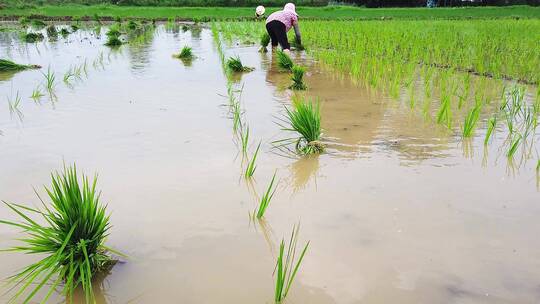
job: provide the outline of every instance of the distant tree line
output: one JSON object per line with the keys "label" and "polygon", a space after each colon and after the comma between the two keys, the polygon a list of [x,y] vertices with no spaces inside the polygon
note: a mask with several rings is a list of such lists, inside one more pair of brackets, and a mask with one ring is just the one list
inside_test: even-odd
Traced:
{"label": "distant tree line", "polygon": [[[433,0],[433,1],[437,7],[451,7],[474,6],[497,6],[520,5],[540,6],[540,0]],[[360,6],[375,8],[376,7],[422,7],[427,5],[427,0],[347,0],[346,2]]]}
{"label": "distant tree line", "polygon": [[289,2],[293,2],[299,6],[324,6],[328,5],[328,0],[0,0],[0,6],[15,7],[28,7],[46,5],[77,4],[86,5],[107,4],[131,6],[180,6],[197,7],[220,6],[226,7],[230,6],[243,7],[262,5],[269,7],[279,7]]}

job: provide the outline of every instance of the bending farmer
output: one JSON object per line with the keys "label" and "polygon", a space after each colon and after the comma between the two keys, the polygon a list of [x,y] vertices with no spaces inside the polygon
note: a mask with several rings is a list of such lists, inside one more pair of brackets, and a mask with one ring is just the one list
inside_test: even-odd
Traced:
{"label": "bending farmer", "polygon": [[298,15],[295,11],[295,5],[292,3],[287,3],[282,11],[277,11],[273,13],[267,18],[266,23],[266,28],[269,35],[271,39],[272,48],[277,47],[278,42],[284,51],[290,51],[290,46],[287,36],[287,33],[293,26],[295,31],[296,40],[299,45],[301,45],[301,37],[299,28],[298,23]]}

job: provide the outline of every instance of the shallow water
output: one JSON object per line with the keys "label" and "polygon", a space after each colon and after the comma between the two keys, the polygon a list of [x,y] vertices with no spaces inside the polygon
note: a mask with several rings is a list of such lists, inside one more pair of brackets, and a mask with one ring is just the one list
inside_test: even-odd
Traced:
{"label": "shallow water", "polygon": [[[294,224],[301,222],[301,244],[310,239],[310,247],[286,303],[538,303],[540,299],[540,247],[534,232],[540,230],[540,204],[536,159],[508,162],[499,144],[506,138],[503,131],[498,132],[494,143],[483,149],[483,123],[470,143],[384,95],[327,72],[301,54],[298,59],[309,66],[307,95],[319,97],[322,103],[322,123],[328,153],[301,159],[277,153],[271,142],[289,137],[276,123],[286,105],[290,105],[289,76],[278,71],[269,54],[258,54],[256,46],[233,46],[226,49],[227,55],[239,55],[245,65],[256,67],[253,72],[242,75],[237,85],[243,87],[244,120],[250,124],[253,151],[259,141],[263,141],[253,184],[243,180],[242,161],[225,105],[226,81],[209,29],[185,32],[158,26],[153,36],[113,51],[103,45],[105,28],[99,34],[83,30],[54,42],[21,44],[15,32],[0,32],[0,52],[17,62],[39,64],[57,73],[56,98],[44,97],[38,103],[29,98],[34,88],[44,80],[40,71],[27,71],[0,78],[0,146],[0,199],[37,205],[39,201],[31,188],[49,184],[51,171],[61,169],[63,162],[74,163],[88,174],[99,172],[99,186],[110,211],[113,228],[107,244],[129,255],[131,259],[119,264],[100,282],[99,303],[271,303],[273,299],[273,270],[280,239],[288,236]],[[249,216],[276,169],[280,184],[263,222],[252,223]],[[36,257],[5,253],[1,255],[0,276],[6,277]],[[67,85],[62,80],[65,71],[86,61],[88,74]],[[170,56],[188,43],[198,58],[188,65]],[[6,248],[20,235],[10,227],[0,226],[0,247]],[[7,99],[18,92],[22,100],[18,111],[10,111]],[[7,208],[0,208],[0,218],[14,218]]]}

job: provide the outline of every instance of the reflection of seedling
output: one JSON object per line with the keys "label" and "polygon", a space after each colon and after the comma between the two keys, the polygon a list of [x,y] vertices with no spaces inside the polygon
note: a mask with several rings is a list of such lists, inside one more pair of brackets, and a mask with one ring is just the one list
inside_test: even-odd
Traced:
{"label": "reflection of seedling", "polygon": [[279,124],[284,131],[289,131],[298,133],[300,136],[296,138],[282,140],[275,142],[286,144],[291,142],[295,143],[296,151],[302,154],[310,154],[324,152],[324,145],[319,142],[322,134],[321,125],[320,105],[319,101],[312,101],[296,100],[294,103],[294,109],[285,108],[286,114],[282,122],[285,124]]}
{"label": "reflection of seedling", "polygon": [[252,177],[256,170],[256,161],[257,157],[260,147],[261,144],[259,143],[255,152],[253,156],[249,162],[247,168],[246,166],[245,174],[244,174],[246,178],[248,178]]}
{"label": "reflection of seedling", "polygon": [[288,88],[295,90],[305,90],[306,86],[303,81],[303,77],[305,72],[305,70],[303,67],[295,65],[292,69],[293,74],[292,74],[291,78],[293,82],[293,84]]}
{"label": "reflection of seedling", "polygon": [[258,208],[254,213],[258,219],[262,218],[269,204],[275,193],[276,189],[274,185],[276,174],[275,172],[270,183],[266,191],[262,197]]}
{"label": "reflection of seedling", "polygon": [[21,65],[5,59],[0,59],[0,72],[13,71],[19,71],[29,69],[37,69],[42,67],[38,65]]}
{"label": "reflection of seedling", "polygon": [[242,152],[244,156],[247,156],[247,152],[249,141],[249,135],[250,131],[249,130],[249,126],[246,126],[246,127],[242,129],[241,136]]}
{"label": "reflection of seedling", "polygon": [[275,303],[281,303],[286,297],[298,271],[310,243],[308,240],[296,262],[296,253],[299,229],[300,227],[295,225],[293,228],[286,252],[285,251],[285,241],[282,239],[280,246],[279,254],[274,274],[276,275],[275,296]]}
{"label": "reflection of seedling", "polygon": [[[12,297],[11,302],[17,302],[23,293],[29,293],[23,303],[31,302],[42,288],[47,285],[48,291],[41,302],[45,303],[63,281],[62,293],[72,302],[73,292],[80,286],[84,292],[87,303],[94,303],[94,295],[92,287],[92,279],[100,272],[110,268],[114,263],[108,252],[118,253],[104,245],[110,228],[109,217],[106,213],[105,206],[100,203],[100,196],[96,189],[96,180],[91,181],[84,175],[80,179],[74,166],[64,169],[63,173],[53,173],[52,178],[52,187],[45,189],[51,201],[50,206],[44,206],[44,210],[17,204],[4,202],[7,207],[20,217],[20,222],[0,220],[0,223],[19,228],[27,235],[20,240],[24,245],[11,248],[10,251],[32,254],[40,253],[46,256],[40,260],[26,267],[9,279],[7,283],[17,286],[23,282],[16,294]],[[34,216],[43,217],[41,221],[33,220]]]}
{"label": "reflection of seedling", "polygon": [[288,71],[292,71],[294,64],[292,60],[289,55],[284,52],[285,51],[278,50],[277,52],[278,66],[282,69]]}
{"label": "reflection of seedling", "polygon": [[130,30],[136,30],[140,25],[136,22],[134,20],[130,20],[127,25],[127,28]]}
{"label": "reflection of seedling", "polygon": [[249,72],[254,70],[255,69],[251,67],[247,67],[243,65],[239,57],[239,56],[235,57],[230,57],[227,61],[227,66],[231,71],[236,72]]}
{"label": "reflection of seedling", "polygon": [[173,57],[185,60],[192,60],[194,57],[192,50],[192,48],[187,46],[184,46],[181,50],[179,54],[174,54]]}
{"label": "reflection of seedling", "polygon": [[19,106],[21,102],[21,96],[20,98],[19,93],[18,90],[14,99],[8,97],[8,104],[10,112],[14,112],[19,111]]}

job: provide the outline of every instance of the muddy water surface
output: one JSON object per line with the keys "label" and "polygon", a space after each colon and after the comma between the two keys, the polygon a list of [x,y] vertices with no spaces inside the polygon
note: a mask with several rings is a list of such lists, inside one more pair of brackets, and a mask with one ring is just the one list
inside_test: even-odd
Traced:
{"label": "muddy water surface", "polygon": [[[16,32],[0,32],[0,53],[18,62],[44,65],[42,71],[28,71],[0,77],[0,200],[38,204],[33,188],[49,184],[49,173],[73,161],[89,175],[99,171],[99,184],[111,215],[112,229],[108,243],[131,257],[118,265],[96,285],[101,303],[272,303],[274,281],[272,274],[280,239],[289,234],[294,224],[301,222],[301,242],[312,241],[287,303],[538,303],[540,299],[540,247],[535,232],[540,230],[540,201],[534,160],[511,165],[496,143],[484,150],[482,128],[471,142],[464,142],[456,135],[437,126],[384,95],[318,69],[304,54],[296,59],[309,66],[307,96],[321,98],[324,135],[328,148],[326,154],[304,158],[285,156],[272,148],[272,141],[291,137],[275,123],[291,100],[288,75],[278,72],[270,54],[259,54],[256,46],[233,46],[226,48],[227,55],[237,55],[256,71],[239,76],[237,87],[243,86],[244,120],[251,126],[252,150],[262,141],[255,179],[251,184],[243,180],[242,161],[226,106],[226,81],[209,29],[185,31],[158,26],[154,35],[112,51],[103,45],[105,28],[99,34],[85,29],[53,43],[21,44]],[[249,216],[276,169],[280,184],[263,222],[251,222]],[[49,67],[58,76],[53,98],[47,95],[37,102],[29,98],[33,89],[45,80],[41,72]],[[0,276],[6,277],[36,257],[5,253],[1,255]],[[87,61],[87,75],[65,84],[62,79],[66,71]],[[0,226],[0,248],[11,246],[20,235],[10,227]],[[185,44],[192,46],[197,59],[189,64],[171,57]],[[22,99],[17,111],[10,111],[7,99],[18,94]],[[14,218],[7,208],[0,208],[0,218]],[[505,134],[498,132],[495,142],[504,142]]]}

